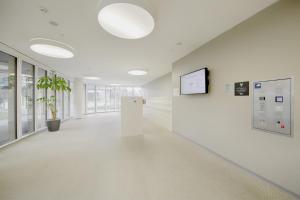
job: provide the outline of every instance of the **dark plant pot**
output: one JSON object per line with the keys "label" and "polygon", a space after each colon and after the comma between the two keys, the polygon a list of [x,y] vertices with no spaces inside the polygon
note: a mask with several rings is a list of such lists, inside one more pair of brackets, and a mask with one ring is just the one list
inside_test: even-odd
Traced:
{"label": "dark plant pot", "polygon": [[60,119],[55,119],[57,120],[47,120],[47,124],[48,130],[49,132],[53,132],[58,131],[60,127],[61,121]]}

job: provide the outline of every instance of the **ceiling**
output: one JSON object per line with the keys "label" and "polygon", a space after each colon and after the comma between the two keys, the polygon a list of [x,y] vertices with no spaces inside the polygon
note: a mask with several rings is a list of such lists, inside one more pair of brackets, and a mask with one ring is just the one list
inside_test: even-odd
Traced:
{"label": "ceiling", "polygon": [[[135,40],[126,40],[117,38],[104,31],[98,22],[97,17],[101,0],[28,0],[24,1],[16,0],[0,0],[0,41],[9,45],[64,74],[74,77],[91,76],[100,76],[104,84],[119,83],[126,85],[141,85],[171,71],[172,63],[212,39],[226,31],[277,1],[278,0],[148,0],[153,8],[156,25],[154,31],[146,38]],[[30,39],[37,37],[47,38],[70,44],[75,50],[75,57],[71,59],[59,59],[42,56],[30,51]],[[149,75],[141,77],[128,76],[127,71],[134,68],[148,69]],[[40,6],[48,9],[47,13],[40,12]],[[58,26],[50,25],[49,21],[57,22]]]}

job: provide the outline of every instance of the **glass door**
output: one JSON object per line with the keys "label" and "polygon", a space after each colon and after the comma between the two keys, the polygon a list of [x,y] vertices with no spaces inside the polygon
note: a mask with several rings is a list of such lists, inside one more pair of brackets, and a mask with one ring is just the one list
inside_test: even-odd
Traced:
{"label": "glass door", "polygon": [[[63,94],[64,98],[63,96],[64,108],[64,113],[63,111],[64,115],[64,119],[69,119],[70,117],[70,93],[68,92],[64,92]],[[70,88],[70,81],[68,81],[68,85]]]}
{"label": "glass door", "polygon": [[97,107],[96,110],[98,112],[105,112],[106,110],[105,103],[106,105],[105,99],[106,101],[105,96],[105,87],[96,87],[96,103]]}
{"label": "glass door", "polygon": [[73,94],[74,89],[74,85],[73,81],[69,81],[69,84],[72,92],[70,93],[69,94],[69,117],[73,117],[74,115],[74,92]]}
{"label": "glass door", "polygon": [[[37,121],[37,129],[40,129],[45,127],[46,125],[46,113],[47,109],[46,104],[42,102],[37,102],[36,100],[37,117],[36,123]],[[46,97],[46,90],[44,89],[39,89],[38,91],[37,89],[36,99]],[[37,78],[45,77],[46,75],[46,70],[39,68],[38,67],[37,76],[38,76]]]}
{"label": "glass door", "polygon": [[86,113],[88,114],[95,113],[96,111],[96,99],[95,88],[97,88],[93,85],[86,85]]}
{"label": "glass door", "polygon": [[120,111],[121,107],[121,100],[122,96],[143,96],[143,93],[141,88],[137,87],[136,88],[130,87],[124,87],[104,86],[86,85],[86,112],[87,114],[103,112],[116,112]]}
{"label": "glass door", "polygon": [[[48,89],[47,90],[47,98],[55,97],[55,95],[56,95],[54,90]],[[47,111],[47,119],[52,119],[53,117],[50,109],[49,108],[48,106]],[[54,78],[55,74],[54,72],[49,71],[48,73],[47,71],[47,76],[51,78]]]}
{"label": "glass door", "polygon": [[64,119],[63,110],[64,112],[63,108],[64,100],[63,92],[59,91],[56,91],[56,106],[57,114],[57,118],[62,120]]}
{"label": "glass door", "polygon": [[16,58],[0,51],[0,131],[0,145],[7,143],[16,139]]}
{"label": "glass door", "polygon": [[111,87],[110,90],[111,97],[110,98],[110,109],[108,109],[112,112],[116,111],[116,102],[117,98],[116,97],[116,89],[115,87]]}
{"label": "glass door", "polygon": [[21,96],[22,108],[21,113],[22,111],[22,134],[25,135],[33,132],[34,130],[34,101],[35,103],[34,94],[34,66],[28,63],[23,61],[22,64],[22,91]]}
{"label": "glass door", "polygon": [[106,111],[108,112],[112,112],[116,111],[116,98],[115,87],[106,87]]}
{"label": "glass door", "polygon": [[121,88],[120,87],[116,87],[115,89],[116,101],[116,109],[115,107],[116,111],[120,111],[121,103]]}

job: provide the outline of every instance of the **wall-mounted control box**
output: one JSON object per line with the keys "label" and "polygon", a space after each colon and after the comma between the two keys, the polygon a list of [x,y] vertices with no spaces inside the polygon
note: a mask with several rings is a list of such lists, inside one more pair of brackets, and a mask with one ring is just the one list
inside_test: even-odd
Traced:
{"label": "wall-mounted control box", "polygon": [[292,79],[282,79],[266,81],[258,81],[254,82],[253,89],[253,128],[282,134],[287,135],[292,135]]}

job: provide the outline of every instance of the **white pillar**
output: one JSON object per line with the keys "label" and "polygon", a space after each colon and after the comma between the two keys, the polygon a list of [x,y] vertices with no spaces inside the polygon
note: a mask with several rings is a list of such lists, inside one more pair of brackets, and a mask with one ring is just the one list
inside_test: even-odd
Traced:
{"label": "white pillar", "polygon": [[85,86],[83,80],[80,78],[75,78],[74,81],[74,91],[71,92],[73,92],[74,102],[74,114],[75,118],[80,119],[78,118],[83,118],[83,116],[85,113]]}

